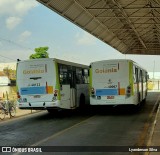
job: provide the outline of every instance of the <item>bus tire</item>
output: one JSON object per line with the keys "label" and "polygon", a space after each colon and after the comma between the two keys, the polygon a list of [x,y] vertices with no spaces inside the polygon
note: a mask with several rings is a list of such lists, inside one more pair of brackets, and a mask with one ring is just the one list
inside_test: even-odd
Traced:
{"label": "bus tire", "polygon": [[142,103],[141,102],[140,97],[140,91],[138,94],[138,104]]}
{"label": "bus tire", "polygon": [[82,109],[85,107],[85,95],[83,94],[81,94],[79,104],[79,108]]}
{"label": "bus tire", "polygon": [[58,110],[56,109],[47,109],[48,113],[53,114],[57,114],[58,112]]}
{"label": "bus tire", "polygon": [[146,99],[147,98],[143,99],[143,103],[145,104],[146,103]]}

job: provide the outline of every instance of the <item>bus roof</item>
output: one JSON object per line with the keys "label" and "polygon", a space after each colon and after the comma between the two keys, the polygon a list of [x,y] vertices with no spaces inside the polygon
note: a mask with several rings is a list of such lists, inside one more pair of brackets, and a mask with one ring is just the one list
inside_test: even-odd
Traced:
{"label": "bus roof", "polygon": [[94,63],[106,62],[110,62],[114,61],[115,62],[125,61],[134,62],[132,63],[139,67],[146,71],[147,71],[147,70],[134,61],[130,59],[106,59],[108,60],[103,60],[91,62],[90,65]]}
{"label": "bus roof", "polygon": [[129,59],[105,59],[107,60],[103,60],[91,62],[92,63],[104,62],[108,61],[106,62],[111,61],[118,61],[116,62],[123,61],[130,61],[135,62],[133,60]]}
{"label": "bus roof", "polygon": [[34,61],[38,61],[51,60],[61,64],[72,65],[73,66],[85,68],[89,68],[89,66],[85,65],[72,62],[64,60],[53,58],[40,58],[38,59],[34,59],[22,60],[21,62],[21,60],[16,63],[20,63]]}

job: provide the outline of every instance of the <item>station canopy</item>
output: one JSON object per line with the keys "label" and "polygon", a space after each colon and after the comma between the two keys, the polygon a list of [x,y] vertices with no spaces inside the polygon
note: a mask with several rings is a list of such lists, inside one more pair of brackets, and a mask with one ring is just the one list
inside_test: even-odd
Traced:
{"label": "station canopy", "polygon": [[56,12],[62,16],[80,27],[91,34],[124,54],[133,54],[156,55],[160,55],[160,0],[36,0],[38,1],[47,7]]}

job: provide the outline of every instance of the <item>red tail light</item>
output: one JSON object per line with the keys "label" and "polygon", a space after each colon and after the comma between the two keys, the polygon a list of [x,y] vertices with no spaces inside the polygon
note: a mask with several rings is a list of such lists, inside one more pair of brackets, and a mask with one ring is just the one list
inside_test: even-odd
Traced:
{"label": "red tail light", "polygon": [[95,96],[95,91],[93,87],[90,89],[90,92],[92,97]]}
{"label": "red tail light", "polygon": [[17,97],[18,99],[21,98],[21,97],[18,91],[17,93]]}
{"label": "red tail light", "polygon": [[58,90],[54,90],[54,96],[57,96],[58,94]]}
{"label": "red tail light", "polygon": [[131,86],[128,86],[127,89],[127,96],[130,96],[131,94]]}
{"label": "red tail light", "polygon": [[91,93],[94,94],[95,92],[94,88],[91,88]]}

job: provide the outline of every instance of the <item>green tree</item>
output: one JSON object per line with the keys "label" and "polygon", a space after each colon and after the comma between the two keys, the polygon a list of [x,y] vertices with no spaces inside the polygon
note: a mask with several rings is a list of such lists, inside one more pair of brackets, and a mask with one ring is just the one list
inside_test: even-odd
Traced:
{"label": "green tree", "polygon": [[16,76],[16,70],[13,70],[7,67],[6,66],[3,70],[3,73],[7,76],[8,76],[9,79],[11,79],[15,80]]}
{"label": "green tree", "polygon": [[35,48],[34,52],[35,50],[35,54],[31,54],[29,58],[32,59],[45,58],[49,58],[49,55],[47,51],[48,51],[49,47],[38,47],[40,48]]}

